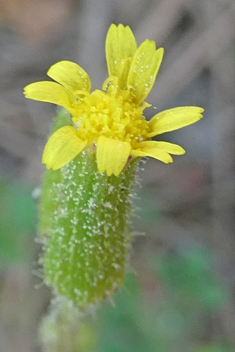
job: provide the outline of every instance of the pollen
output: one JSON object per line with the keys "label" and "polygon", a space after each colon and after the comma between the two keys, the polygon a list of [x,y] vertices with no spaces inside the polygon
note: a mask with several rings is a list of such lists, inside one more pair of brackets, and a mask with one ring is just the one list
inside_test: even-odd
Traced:
{"label": "pollen", "polygon": [[143,111],[146,107],[146,104],[138,105],[133,102],[130,95],[122,91],[117,91],[115,95],[113,93],[113,86],[109,84],[108,92],[96,90],[90,94],[85,96],[79,100],[76,109],[76,117],[73,117],[74,124],[79,126],[78,133],[78,137],[83,140],[87,140],[89,144],[95,143],[101,135],[110,138],[130,143],[131,147],[135,148],[136,144],[148,139],[149,128],[149,124],[143,115]]}

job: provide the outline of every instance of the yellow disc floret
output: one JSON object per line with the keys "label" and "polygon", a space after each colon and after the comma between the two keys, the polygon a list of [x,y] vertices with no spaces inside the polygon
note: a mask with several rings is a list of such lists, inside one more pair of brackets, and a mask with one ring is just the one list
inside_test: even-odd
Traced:
{"label": "yellow disc floret", "polygon": [[143,117],[143,111],[147,106],[149,104],[144,104],[140,106],[132,102],[130,94],[125,91],[121,91],[114,96],[111,94],[112,90],[110,85],[108,92],[96,90],[90,94],[82,96],[78,101],[76,110],[77,114],[72,119],[79,136],[82,140],[88,140],[87,144],[96,143],[99,137],[102,135],[106,137],[130,143],[131,147],[134,148],[138,143],[148,139],[149,127],[148,121]]}

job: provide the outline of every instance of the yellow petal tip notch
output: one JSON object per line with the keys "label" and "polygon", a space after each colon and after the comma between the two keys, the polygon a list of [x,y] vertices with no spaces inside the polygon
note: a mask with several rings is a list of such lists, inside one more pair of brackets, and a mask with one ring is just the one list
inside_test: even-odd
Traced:
{"label": "yellow petal tip notch", "polygon": [[96,153],[98,170],[101,174],[105,172],[109,176],[113,175],[117,176],[121,173],[127,162],[128,158],[130,154],[130,145],[129,143],[101,136],[98,141],[97,146],[97,151]]}

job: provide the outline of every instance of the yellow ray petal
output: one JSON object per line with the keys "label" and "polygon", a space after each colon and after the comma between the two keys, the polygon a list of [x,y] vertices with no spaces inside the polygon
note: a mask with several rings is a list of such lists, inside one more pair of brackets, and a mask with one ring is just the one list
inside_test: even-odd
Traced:
{"label": "yellow ray petal", "polygon": [[51,169],[55,170],[59,169],[68,163],[80,153],[86,146],[87,142],[80,139],[77,135],[77,131],[71,126],[64,126],[52,134],[47,143],[44,149],[42,159],[42,163],[44,163],[48,169],[53,168]]}
{"label": "yellow ray petal", "polygon": [[130,154],[130,144],[126,142],[121,141],[112,139],[102,136],[98,140],[97,147],[97,151],[96,153],[98,169],[100,173],[106,172],[108,176],[114,175],[117,176],[119,175],[125,166],[127,161]]}
{"label": "yellow ray petal", "polygon": [[167,164],[173,162],[173,160],[169,153],[167,151],[157,147],[152,144],[145,144],[151,142],[143,142],[139,144],[138,149],[134,150],[131,150],[131,156],[136,157],[152,157],[161,161]]}
{"label": "yellow ray petal", "polygon": [[128,57],[129,58],[133,57],[136,50],[137,50],[137,46],[135,38],[129,26],[124,27],[122,24],[116,25],[112,24],[109,29],[107,34],[106,41],[106,56],[108,71],[110,76],[118,76],[116,77],[122,76],[122,85],[126,81],[128,73],[126,69],[129,65]]}
{"label": "yellow ray petal", "polygon": [[156,46],[155,41],[145,40],[139,47],[135,53],[132,62],[129,73],[127,84],[135,100],[135,102],[141,104],[145,99],[151,90],[154,83],[162,61],[164,51],[163,47],[156,50]]}
{"label": "yellow ray petal", "polygon": [[24,91],[25,97],[31,99],[39,101],[47,102],[62,106],[72,114],[74,111],[75,104],[75,100],[68,90],[63,87],[59,84],[55,83],[56,82],[40,81],[42,82],[38,82],[30,84],[24,88]]}
{"label": "yellow ray petal", "polygon": [[162,150],[170,154],[177,155],[181,155],[185,154],[185,150],[180,146],[176,144],[171,143],[162,141],[144,141],[146,142],[141,142],[137,147],[137,149],[143,150],[148,149],[155,149]]}
{"label": "yellow ray petal", "polygon": [[47,73],[47,75],[56,81],[69,90],[73,94],[78,90],[90,91],[91,85],[90,79],[88,75],[80,66],[73,62],[67,61],[61,61],[51,66]]}
{"label": "yellow ray petal", "polygon": [[180,107],[167,110],[159,113],[152,118],[149,123],[150,131],[148,135],[150,137],[162,134],[163,133],[173,131],[189,125],[194,123],[201,119],[203,116],[202,114],[204,110],[203,108],[191,106],[186,107]]}
{"label": "yellow ray petal", "polygon": [[121,66],[120,64],[120,67],[118,81],[119,88],[122,90],[125,90],[127,87],[127,82],[129,71],[131,66],[132,58],[129,57],[124,60],[123,61]]}

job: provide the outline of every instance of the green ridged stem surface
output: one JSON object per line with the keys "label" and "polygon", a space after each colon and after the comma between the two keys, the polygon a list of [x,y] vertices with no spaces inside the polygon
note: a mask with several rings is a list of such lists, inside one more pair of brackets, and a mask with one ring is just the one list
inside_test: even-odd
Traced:
{"label": "green ridged stem surface", "polygon": [[123,283],[130,245],[132,237],[129,227],[129,221],[131,209],[130,195],[134,184],[137,163],[134,161],[130,162],[119,176],[100,174],[97,170],[97,165],[95,157],[95,152],[92,147],[88,147],[82,153],[53,176],[53,170],[45,176],[43,184],[43,195],[40,208],[41,217],[43,224],[40,228],[45,228],[47,235],[44,239],[45,243],[43,262],[45,279],[46,283],[52,286],[57,294],[63,295],[74,302],[79,308],[87,309],[90,305],[95,305],[117,290]]}

